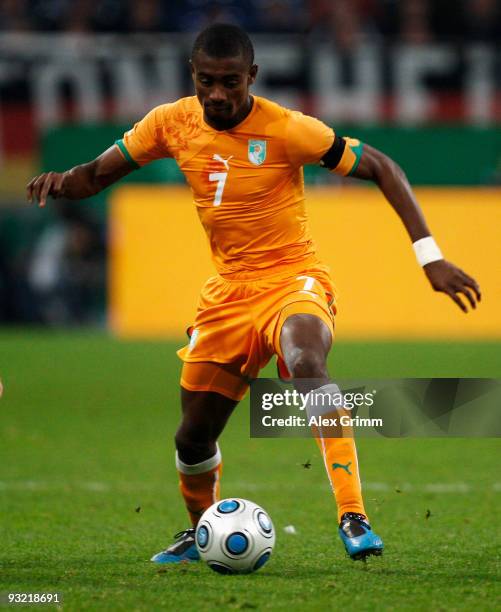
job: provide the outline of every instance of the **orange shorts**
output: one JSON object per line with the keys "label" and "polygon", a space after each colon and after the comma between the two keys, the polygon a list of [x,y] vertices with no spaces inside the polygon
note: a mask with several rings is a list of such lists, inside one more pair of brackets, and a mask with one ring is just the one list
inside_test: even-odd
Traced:
{"label": "orange shorts", "polygon": [[280,344],[280,332],[285,319],[294,314],[312,314],[321,318],[333,333],[334,299],[335,291],[327,266],[319,263],[312,267],[290,267],[277,274],[256,280],[228,280],[220,276],[210,277],[202,289],[194,323],[189,329],[190,343],[177,352],[184,363],[181,379],[182,387],[192,391],[214,391],[239,401],[245,394],[251,381],[268,362],[273,354],[278,354],[279,361],[283,361]]}

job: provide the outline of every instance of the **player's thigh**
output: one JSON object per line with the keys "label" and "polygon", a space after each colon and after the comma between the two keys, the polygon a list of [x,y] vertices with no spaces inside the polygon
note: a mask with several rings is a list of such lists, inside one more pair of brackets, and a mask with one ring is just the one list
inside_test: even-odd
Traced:
{"label": "player's thigh", "polygon": [[176,438],[179,442],[190,443],[197,443],[216,442],[238,402],[216,392],[196,391],[188,391],[181,386],[182,420]]}
{"label": "player's thigh", "polygon": [[218,438],[235,407],[248,389],[248,383],[240,374],[239,363],[229,364],[220,364],[212,362],[184,362],[181,377],[181,391],[182,421],[176,438],[187,438],[193,442],[214,441]]}

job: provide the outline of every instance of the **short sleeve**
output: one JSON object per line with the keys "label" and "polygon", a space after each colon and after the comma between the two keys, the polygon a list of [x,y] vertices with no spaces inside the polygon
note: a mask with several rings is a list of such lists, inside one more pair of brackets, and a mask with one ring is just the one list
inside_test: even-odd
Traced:
{"label": "short sleeve", "polygon": [[166,114],[170,105],[166,104],[157,107],[153,109],[131,129],[126,132],[123,137],[115,142],[124,156],[131,165],[137,168],[157,159],[168,157],[172,157],[166,140],[164,134],[164,129],[166,122]]}
{"label": "short sleeve", "polygon": [[305,115],[297,111],[291,111],[288,122],[287,137],[286,145],[288,156],[292,164],[300,166],[306,164],[319,163],[324,154],[329,150],[333,143],[335,135],[333,130],[321,121],[308,115]]}

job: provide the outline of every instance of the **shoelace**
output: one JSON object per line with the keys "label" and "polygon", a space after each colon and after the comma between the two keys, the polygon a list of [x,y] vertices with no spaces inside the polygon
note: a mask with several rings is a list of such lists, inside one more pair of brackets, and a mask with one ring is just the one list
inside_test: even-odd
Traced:
{"label": "shoelace", "polygon": [[184,535],[188,535],[190,533],[195,533],[195,531],[192,526],[187,529],[183,529],[183,531],[178,531],[174,536],[175,539],[178,540],[184,536]]}
{"label": "shoelace", "polygon": [[365,515],[356,513],[348,512],[343,515],[342,520],[351,519],[360,520],[366,522],[367,522],[367,519]]}
{"label": "shoelace", "polygon": [[195,528],[189,528],[179,532],[174,535],[176,541],[167,548],[164,552],[167,553],[172,553],[176,554],[178,547],[183,545],[183,539],[187,536],[192,535],[194,540]]}
{"label": "shoelace", "polygon": [[193,534],[194,534],[195,530],[194,528],[189,528],[184,530],[183,530],[175,534],[174,537],[177,540],[181,538],[186,535]]}
{"label": "shoelace", "polygon": [[348,512],[343,515],[341,522],[343,522],[347,520],[355,520],[362,523],[369,529],[371,529],[371,528],[366,516],[362,514]]}

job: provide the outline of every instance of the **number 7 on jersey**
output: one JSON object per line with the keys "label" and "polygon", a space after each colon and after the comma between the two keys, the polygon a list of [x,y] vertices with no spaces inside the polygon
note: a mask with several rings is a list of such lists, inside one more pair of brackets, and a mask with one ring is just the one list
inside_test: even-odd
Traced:
{"label": "number 7 on jersey", "polygon": [[228,174],[228,172],[217,172],[215,173],[209,173],[209,181],[213,182],[217,182],[217,185],[214,197],[213,204],[215,206],[221,206],[223,192]]}

